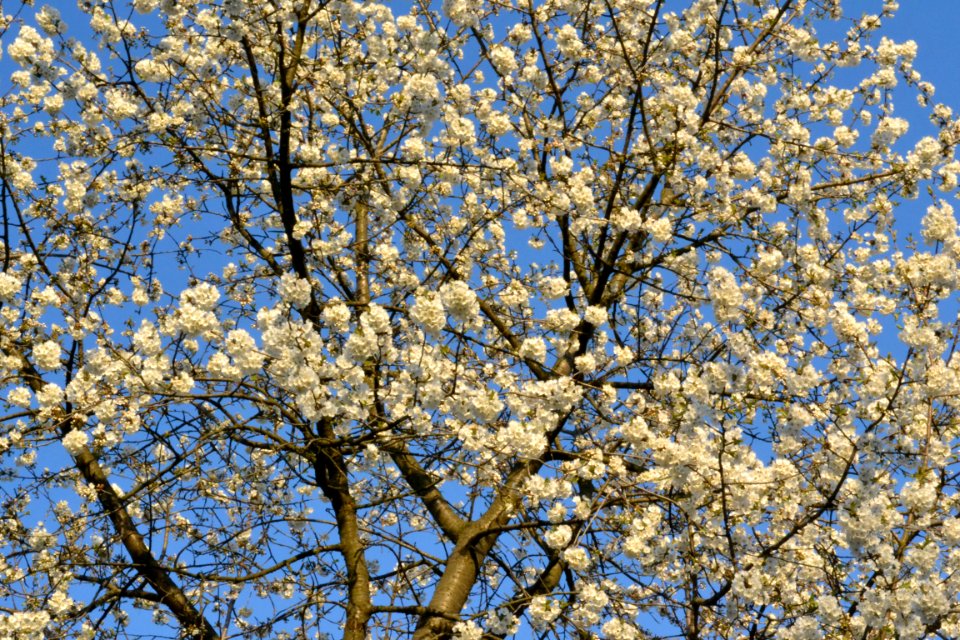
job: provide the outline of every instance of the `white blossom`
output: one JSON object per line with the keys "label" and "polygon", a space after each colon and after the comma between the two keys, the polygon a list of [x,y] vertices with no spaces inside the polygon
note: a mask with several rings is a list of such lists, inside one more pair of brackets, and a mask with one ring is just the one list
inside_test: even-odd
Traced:
{"label": "white blossom", "polygon": [[655,242],[662,243],[668,242],[673,236],[673,222],[667,217],[663,217],[655,219],[648,220],[643,224],[644,228]]}
{"label": "white blossom", "polygon": [[51,408],[63,401],[64,395],[63,389],[55,383],[46,383],[40,390],[36,392],[36,398],[41,408]]}
{"label": "white blossom", "polygon": [[389,334],[391,331],[391,324],[389,316],[386,310],[382,307],[376,304],[371,304],[361,317],[361,324],[370,330],[375,334]]}
{"label": "white blossom", "polygon": [[619,619],[613,619],[604,623],[601,630],[605,638],[612,640],[634,640],[642,637],[638,629],[631,624]]}
{"label": "white blossom", "polygon": [[83,431],[79,429],[73,429],[64,436],[61,441],[64,448],[72,455],[76,456],[82,452],[89,442],[89,436]]}
{"label": "white blossom", "polygon": [[337,300],[331,300],[324,309],[323,314],[324,320],[329,327],[335,331],[343,331],[348,327],[351,315],[348,306]]}
{"label": "white blossom", "polygon": [[472,622],[462,621],[455,624],[453,628],[453,637],[457,640],[480,640],[483,636],[483,628]]}
{"label": "white blossom", "polygon": [[312,289],[309,280],[300,278],[293,274],[288,273],[281,276],[278,292],[282,300],[290,304],[295,308],[300,309],[305,308],[310,302]]}
{"label": "white blossom", "polygon": [[589,305],[584,312],[584,319],[591,324],[597,327],[601,326],[607,322],[608,316],[606,309],[602,307],[594,305]]}
{"label": "white blossom", "polygon": [[479,5],[469,0],[444,0],[443,5],[443,11],[454,23],[464,27],[473,27],[477,25],[480,17]]}
{"label": "white blossom", "polygon": [[47,340],[38,344],[33,347],[33,356],[38,367],[47,370],[53,370],[58,369],[61,365],[61,360],[62,350],[59,343],[54,340]]}
{"label": "white blossom", "polygon": [[444,284],[440,289],[440,296],[447,311],[455,321],[465,324],[471,324],[476,318],[480,310],[476,294],[464,281],[454,281]]}
{"label": "white blossom", "polygon": [[572,538],[572,529],[567,525],[561,525],[548,531],[545,536],[545,540],[548,546],[552,548],[558,548],[566,546]]}
{"label": "white blossom", "polygon": [[740,316],[740,306],[743,301],[743,297],[734,275],[724,268],[718,266],[711,270],[709,276],[708,291],[717,320],[721,322],[727,322],[736,321]]}
{"label": "white blossom", "polygon": [[51,36],[65,33],[67,29],[66,23],[62,20],[60,12],[54,8],[48,5],[41,8],[36,17],[37,23],[47,34]]}
{"label": "white blossom", "polygon": [[535,629],[545,629],[561,614],[562,609],[559,601],[539,594],[532,599],[528,611],[533,625]]}
{"label": "white blossom", "polygon": [[512,50],[504,45],[495,45],[489,50],[488,55],[491,62],[501,75],[508,75],[517,69],[518,65]]}
{"label": "white blossom", "polygon": [[264,359],[263,353],[257,346],[252,336],[245,329],[236,329],[229,332],[226,337],[225,348],[232,358],[234,363],[242,375],[248,375],[256,372],[262,367]]}
{"label": "white blossom", "polygon": [[150,321],[143,319],[140,327],[133,338],[133,344],[144,356],[153,356],[159,354],[162,346],[160,334],[155,325]]}
{"label": "white blossom", "polygon": [[18,386],[10,390],[7,394],[7,402],[15,406],[24,407],[29,407],[32,400],[32,395],[29,389],[24,386]]}
{"label": "white blossom", "polygon": [[569,289],[569,285],[563,278],[557,277],[543,277],[538,283],[538,290],[545,299],[552,299],[559,298],[565,295]]}
{"label": "white blossom", "polygon": [[45,631],[51,620],[50,615],[45,611],[38,612],[14,612],[0,617],[0,631],[7,637],[19,640],[42,640],[45,636]]}
{"label": "white blossom", "polygon": [[519,354],[521,358],[529,358],[542,364],[545,360],[547,352],[547,347],[542,338],[535,337],[525,338],[521,344]]}
{"label": "white blossom", "polygon": [[52,59],[54,49],[51,41],[43,37],[32,27],[24,24],[20,29],[15,40],[7,46],[7,52],[14,61],[22,65],[26,65],[35,62],[44,62]]}
{"label": "white blossom", "polygon": [[948,203],[942,202],[937,206],[932,206],[928,207],[927,212],[923,219],[923,237],[929,244],[946,241],[956,237],[957,233],[957,221],[954,215],[954,208]]}
{"label": "white blossom", "polygon": [[0,275],[0,300],[5,301],[12,300],[17,293],[21,290],[22,284],[19,278],[13,272],[2,272]]}
{"label": "white blossom", "polygon": [[909,127],[908,121],[901,118],[889,117],[880,120],[872,136],[872,143],[876,146],[889,146],[905,134]]}
{"label": "white blossom", "polygon": [[[390,3],[383,0],[255,3],[242,0],[96,0],[71,9],[23,2],[0,22],[11,67],[2,110],[6,228],[0,236],[0,349],[4,499],[0,503],[1,638],[97,637],[100,619],[119,635],[198,636],[197,623],[231,636],[321,637],[340,626],[343,637],[646,637],[784,638],[960,637],[960,462],[960,355],[957,351],[960,236],[951,196],[960,182],[956,105],[935,103],[923,42],[898,42],[888,28],[898,2],[848,3],[672,0]],[[162,586],[162,598],[140,597],[146,583]],[[89,599],[91,578],[112,588]]]}
{"label": "white blossom", "polygon": [[577,571],[585,571],[590,568],[591,564],[590,553],[583,547],[571,547],[564,550],[563,557],[568,566]]}
{"label": "white blossom", "polygon": [[415,304],[411,310],[411,318],[427,333],[433,335],[439,334],[446,325],[446,317],[443,305],[439,296],[432,292],[424,292],[417,295]]}

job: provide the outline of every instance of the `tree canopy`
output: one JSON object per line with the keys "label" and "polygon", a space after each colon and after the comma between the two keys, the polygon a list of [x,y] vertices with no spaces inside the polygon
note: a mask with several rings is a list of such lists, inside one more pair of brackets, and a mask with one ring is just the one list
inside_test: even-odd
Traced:
{"label": "tree canopy", "polygon": [[[81,0],[76,10],[7,2],[0,26],[5,67],[14,71],[0,98],[0,636],[8,638],[460,638],[914,639],[960,637],[960,360],[957,354],[960,236],[952,205],[958,185],[960,123],[912,67],[918,47],[883,35],[892,0],[408,0]],[[918,100],[923,119],[910,123],[893,109]]]}

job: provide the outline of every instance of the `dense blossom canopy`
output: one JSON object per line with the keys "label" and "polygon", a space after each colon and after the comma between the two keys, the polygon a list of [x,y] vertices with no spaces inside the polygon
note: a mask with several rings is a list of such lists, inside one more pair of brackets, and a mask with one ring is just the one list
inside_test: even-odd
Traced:
{"label": "dense blossom canopy", "polygon": [[[13,73],[0,98],[0,636],[7,638],[530,638],[919,639],[960,637],[960,357],[957,353],[960,234],[952,205],[958,186],[960,123],[912,67],[918,47],[883,35],[892,0],[80,0],[78,8],[4,3],[2,67]],[[918,103],[922,118],[910,124],[894,101]]]}

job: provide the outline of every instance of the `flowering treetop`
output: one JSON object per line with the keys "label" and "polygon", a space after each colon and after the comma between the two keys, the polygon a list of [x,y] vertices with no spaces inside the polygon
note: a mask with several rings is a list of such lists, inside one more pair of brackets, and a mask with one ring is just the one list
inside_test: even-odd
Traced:
{"label": "flowering treetop", "polygon": [[[959,123],[912,67],[917,45],[882,35],[897,2],[821,0],[512,0],[379,3],[347,0],[84,0],[73,14],[24,3],[2,18],[5,63],[17,67],[0,101],[0,369],[4,382],[0,431],[0,628],[7,637],[394,638],[600,637],[605,638],[919,638],[960,636],[957,290],[960,240],[951,200],[957,190]],[[919,101],[930,121],[911,124],[894,111],[894,97]],[[900,216],[927,209],[909,237]]]}

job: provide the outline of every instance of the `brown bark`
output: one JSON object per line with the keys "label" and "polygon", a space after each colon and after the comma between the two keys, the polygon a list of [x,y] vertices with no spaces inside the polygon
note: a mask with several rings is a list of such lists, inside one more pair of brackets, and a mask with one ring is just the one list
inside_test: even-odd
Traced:
{"label": "brown bark", "polygon": [[[343,635],[344,640],[366,640],[369,619],[373,610],[370,595],[370,577],[365,555],[365,547],[360,534],[356,503],[349,489],[349,479],[344,458],[334,445],[328,447],[317,445],[312,447],[314,471],[317,482],[334,511],[339,538],[339,546],[345,564],[347,576],[347,614]],[[321,438],[328,442],[335,441],[335,435],[329,421],[323,421],[319,424]]]}
{"label": "brown bark", "polygon": [[220,637],[211,624],[173,579],[167,569],[160,564],[151,552],[119,497],[111,486],[103,470],[91,452],[85,448],[74,457],[78,468],[86,481],[96,488],[97,498],[111,522],[131,560],[133,567],[155,591],[160,602],[167,606],[179,623],[185,637],[195,640],[215,640]]}
{"label": "brown bark", "polygon": [[[461,611],[476,581],[484,561],[497,542],[501,528],[508,523],[520,498],[517,492],[519,485],[543,464],[539,461],[530,461],[514,468],[494,502],[481,518],[466,525],[461,532],[460,537],[448,559],[442,576],[436,586],[427,609],[455,615]],[[450,615],[442,616],[428,613],[422,617],[413,636],[414,640],[448,638],[454,625]]]}
{"label": "brown bark", "polygon": [[[72,457],[79,471],[86,482],[95,488],[98,501],[111,523],[131,561],[131,566],[155,591],[156,600],[166,606],[179,623],[185,637],[194,640],[215,640],[220,637],[211,624],[172,577],[170,571],[158,561],[146,543],[136,524],[127,511],[121,498],[112,487],[108,477],[92,452],[85,447]],[[44,381],[36,368],[20,353],[14,353],[21,361],[21,377],[36,392],[43,387]],[[76,426],[70,416],[71,408],[67,406],[67,414],[59,428],[60,435],[64,436]]]}

